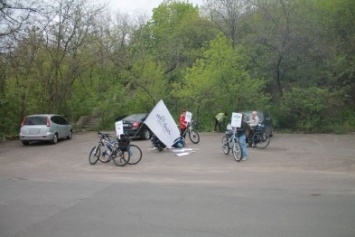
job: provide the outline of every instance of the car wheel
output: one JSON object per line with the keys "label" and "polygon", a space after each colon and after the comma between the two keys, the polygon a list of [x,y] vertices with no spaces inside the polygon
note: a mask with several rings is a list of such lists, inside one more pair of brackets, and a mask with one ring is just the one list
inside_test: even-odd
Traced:
{"label": "car wheel", "polygon": [[72,132],[71,130],[67,137],[68,140],[72,138]]}
{"label": "car wheel", "polygon": [[56,144],[58,141],[58,135],[55,133],[52,140],[52,144]]}
{"label": "car wheel", "polygon": [[149,140],[151,136],[151,135],[150,131],[146,128],[145,127],[142,131],[141,136],[141,138],[145,140]]}
{"label": "car wheel", "polygon": [[22,144],[26,146],[30,144],[29,143],[28,141],[22,141]]}

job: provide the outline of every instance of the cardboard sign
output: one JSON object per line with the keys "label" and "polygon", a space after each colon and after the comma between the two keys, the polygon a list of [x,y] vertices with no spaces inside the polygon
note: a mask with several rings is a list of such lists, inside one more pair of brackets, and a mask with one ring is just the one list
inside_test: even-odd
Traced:
{"label": "cardboard sign", "polygon": [[115,126],[116,136],[118,136],[120,139],[120,135],[123,134],[124,134],[123,125],[122,119],[121,121],[119,121],[115,122]]}
{"label": "cardboard sign", "polygon": [[232,114],[231,121],[231,126],[234,127],[240,128],[242,123],[242,113],[237,113],[233,112]]}
{"label": "cardboard sign", "polygon": [[192,113],[187,111],[186,112],[185,117],[185,121],[189,123],[191,122],[192,117]]}

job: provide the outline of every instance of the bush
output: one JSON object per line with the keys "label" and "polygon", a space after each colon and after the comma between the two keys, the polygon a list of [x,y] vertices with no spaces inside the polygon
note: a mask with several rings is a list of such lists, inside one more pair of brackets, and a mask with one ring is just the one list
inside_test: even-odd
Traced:
{"label": "bush", "polygon": [[326,96],[328,94],[328,90],[315,87],[303,88],[295,87],[289,91],[284,93],[281,103],[279,114],[279,120],[280,126],[297,130],[301,130],[307,132],[312,132],[321,130],[323,124],[326,120],[326,116],[325,112],[327,107],[327,103]]}

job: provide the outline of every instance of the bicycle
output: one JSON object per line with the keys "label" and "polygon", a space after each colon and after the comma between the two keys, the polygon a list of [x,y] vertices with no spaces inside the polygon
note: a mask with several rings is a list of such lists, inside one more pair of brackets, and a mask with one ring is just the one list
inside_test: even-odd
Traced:
{"label": "bicycle", "polygon": [[199,133],[194,129],[191,123],[188,123],[187,126],[187,130],[186,128],[183,134],[182,133],[182,138],[186,136],[186,133],[188,133],[189,138],[191,142],[195,144],[199,143],[200,139]]}
{"label": "bicycle", "polygon": [[270,143],[271,138],[270,134],[267,134],[265,130],[265,127],[259,124],[252,132],[253,133],[251,137],[246,139],[247,144],[252,147],[261,149],[265,149]]}
{"label": "bicycle", "polygon": [[142,157],[142,152],[140,148],[136,145],[132,144],[129,144],[127,150],[129,154],[130,158],[128,162],[129,165],[133,165],[137,164],[141,161]]}
{"label": "bicycle", "polygon": [[[129,158],[128,163],[129,165],[133,165],[137,164],[141,161],[142,157],[142,152],[140,148],[137,145],[131,144],[131,140],[128,135],[122,135],[124,136],[119,143],[119,149],[122,151],[127,151],[129,154]],[[106,152],[107,153],[104,152],[102,156],[99,157],[99,160],[104,163],[106,163],[110,161],[111,160],[108,153]],[[110,140],[111,135],[107,134],[106,135],[104,138],[109,142],[113,140]]]}
{"label": "bicycle", "polygon": [[238,162],[240,162],[242,159],[242,149],[239,143],[239,140],[237,136],[236,135],[237,130],[235,129],[231,130],[233,131],[226,131],[224,136],[222,138],[222,149],[224,153],[224,154],[228,155],[230,152],[231,149],[232,151],[232,152],[234,159]]}
{"label": "bicycle", "polygon": [[[107,133],[97,132],[99,139],[96,145],[91,150],[89,156],[89,162],[91,165],[95,165],[98,161],[99,160],[104,163],[106,163],[112,160],[117,166],[124,166],[129,162],[130,158],[130,153],[126,150],[123,149],[124,147],[129,145],[126,141],[116,140],[110,139],[110,135]],[[105,146],[106,150],[102,153],[102,157],[101,154],[101,146]]]}

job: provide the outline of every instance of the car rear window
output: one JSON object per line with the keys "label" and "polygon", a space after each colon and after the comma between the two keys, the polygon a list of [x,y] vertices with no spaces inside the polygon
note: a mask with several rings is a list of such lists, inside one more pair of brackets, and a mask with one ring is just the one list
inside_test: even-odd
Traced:
{"label": "car rear window", "polygon": [[123,120],[132,121],[140,121],[148,114],[133,114],[131,115],[130,115],[124,118]]}
{"label": "car rear window", "polygon": [[46,117],[44,116],[36,116],[34,117],[27,117],[25,122],[24,125],[46,125]]}

